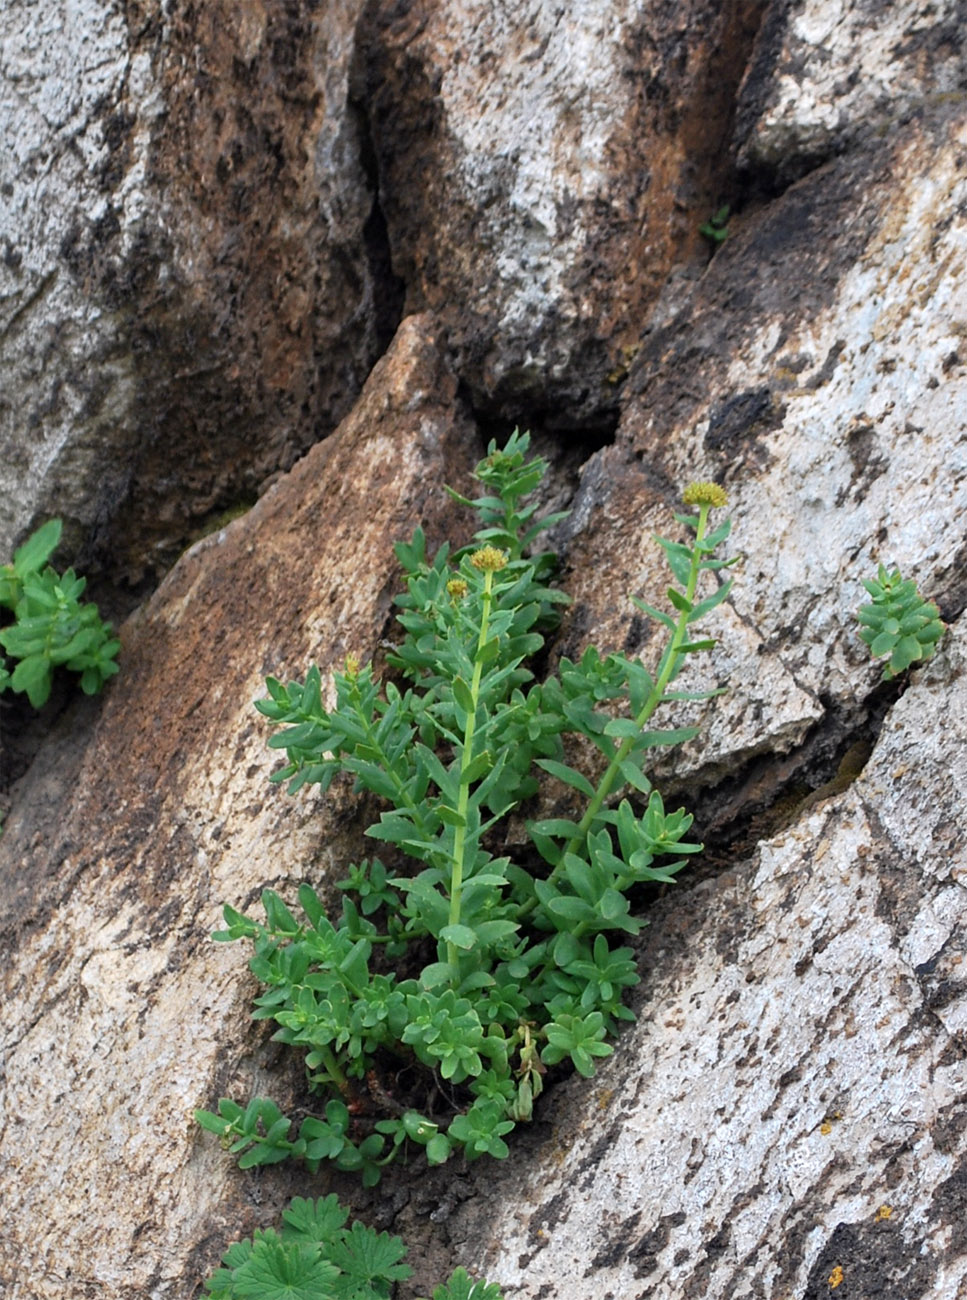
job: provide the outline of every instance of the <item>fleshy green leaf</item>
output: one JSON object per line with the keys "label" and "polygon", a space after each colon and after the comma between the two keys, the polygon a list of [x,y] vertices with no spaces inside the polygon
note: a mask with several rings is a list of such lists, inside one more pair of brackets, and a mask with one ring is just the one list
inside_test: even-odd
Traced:
{"label": "fleshy green leaf", "polygon": [[40,528],[14,553],[13,562],[14,571],[21,580],[29,574],[35,573],[41,569],[59,544],[62,532],[62,520],[53,518]]}

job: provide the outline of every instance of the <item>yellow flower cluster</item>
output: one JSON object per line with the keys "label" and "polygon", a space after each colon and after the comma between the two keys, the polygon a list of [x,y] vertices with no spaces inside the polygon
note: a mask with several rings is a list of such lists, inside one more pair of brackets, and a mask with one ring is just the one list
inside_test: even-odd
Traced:
{"label": "yellow flower cluster", "polygon": [[470,562],[477,570],[496,572],[501,570],[508,564],[508,558],[505,552],[491,546],[486,546],[470,555]]}
{"label": "yellow flower cluster", "polygon": [[705,505],[711,507],[724,507],[727,503],[727,496],[723,488],[712,482],[692,482],[687,486],[683,495],[683,500],[686,505]]}
{"label": "yellow flower cluster", "polygon": [[453,601],[459,600],[466,596],[468,589],[468,585],[465,580],[458,578],[454,578],[447,582],[446,590]]}

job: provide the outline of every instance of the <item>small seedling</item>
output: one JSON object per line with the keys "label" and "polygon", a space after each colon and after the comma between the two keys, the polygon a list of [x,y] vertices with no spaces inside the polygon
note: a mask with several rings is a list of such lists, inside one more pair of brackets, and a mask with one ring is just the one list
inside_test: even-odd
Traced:
{"label": "small seedling", "polygon": [[859,637],[869,648],[873,659],[889,658],[882,675],[883,680],[891,679],[908,669],[915,661],[930,659],[945,629],[937,605],[922,598],[912,580],[902,578],[898,568],[890,572],[880,563],[876,580],[863,580],[864,586],[873,599],[871,603],[861,606],[856,616],[861,626]]}
{"label": "small seedling", "polygon": [[70,569],[60,576],[47,562],[59,543],[63,523],[57,518],[40,527],[14,555],[12,564],[0,566],[0,609],[12,611],[14,622],[0,631],[0,647],[15,664],[12,672],[0,655],[0,693],[7,689],[26,694],[33,708],[41,708],[49,698],[55,670],[59,665],[80,674],[80,687],[87,695],[99,692],[106,680],[118,671],[115,660],[120,644],[94,604],[79,600],[87,584]]}
{"label": "small seedling", "polygon": [[711,243],[717,247],[727,239],[729,234],[728,225],[731,210],[729,205],[723,205],[705,222],[699,228],[699,233]]}

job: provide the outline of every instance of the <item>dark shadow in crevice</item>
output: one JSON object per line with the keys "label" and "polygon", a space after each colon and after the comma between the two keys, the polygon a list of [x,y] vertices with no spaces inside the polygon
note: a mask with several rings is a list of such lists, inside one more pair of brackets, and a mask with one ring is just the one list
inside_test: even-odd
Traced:
{"label": "dark shadow in crevice", "polygon": [[825,712],[799,745],[787,754],[765,753],[750,760],[738,772],[690,799],[689,809],[695,817],[695,837],[705,843],[705,853],[695,863],[694,879],[714,875],[748,857],[759,841],[777,835],[823,801],[844,792],[862,772],[880,734],[885,717],[907,688],[909,675],[879,684],[863,702],[848,706],[830,697],[821,699]]}
{"label": "dark shadow in crevice", "polygon": [[372,207],[363,229],[363,239],[372,282],[373,304],[377,353],[373,364],[385,353],[395,335],[403,316],[406,292],[405,281],[395,273],[389,229],[381,201],[381,188],[378,157],[370,117],[363,102],[351,99],[348,108],[356,127],[356,137],[359,143],[359,160],[373,196]]}
{"label": "dark shadow in crevice", "polygon": [[[524,404],[513,422],[475,404],[473,393],[469,385],[461,380],[458,390],[458,401],[477,429],[476,460],[484,458],[492,441],[499,448],[503,447],[516,428],[531,434],[529,457],[542,456],[548,463],[548,470],[534,497],[538,505],[538,518],[569,509],[578,489],[582,469],[599,451],[615,443],[618,421],[617,412],[562,434],[546,410]],[[552,531],[542,543],[545,548],[556,549]]]}

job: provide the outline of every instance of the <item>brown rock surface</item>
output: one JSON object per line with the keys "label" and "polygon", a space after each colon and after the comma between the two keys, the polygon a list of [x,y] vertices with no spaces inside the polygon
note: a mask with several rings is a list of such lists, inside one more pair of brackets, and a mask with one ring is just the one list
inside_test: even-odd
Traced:
{"label": "brown rock surface", "polygon": [[892,133],[913,111],[963,96],[967,79],[967,18],[962,0],[941,0],[927,5],[914,0],[803,0],[799,3],[772,0],[764,16],[737,101],[734,143],[741,166],[769,186],[782,185],[866,137]]}
{"label": "brown rock surface", "polygon": [[[428,1],[279,5],[81,7],[78,26],[18,3],[18,39],[2,46],[6,104],[27,104],[13,196],[30,234],[3,305],[13,397],[35,404],[42,438],[15,453],[54,466],[74,420],[78,528],[101,520],[135,569],[226,489],[288,461],[349,404],[394,315],[382,298],[364,138],[372,128],[382,207],[411,310],[339,431],[296,463],[244,516],[191,549],[125,629],[122,672],[103,697],[64,712],[14,797],[0,846],[5,964],[0,1113],[0,1289],[13,1300],[188,1300],[228,1242],[276,1219],[287,1196],[339,1189],[371,1220],[405,1235],[418,1273],[399,1300],[426,1294],[455,1264],[486,1268],[511,1300],[823,1298],[838,1267],[851,1297],[959,1300],[967,1284],[964,929],[964,513],[967,501],[966,113],[949,84],[953,0],[924,12],[870,5],[771,4],[729,129],[761,5],[440,7]],[[733,501],[736,590],[710,627],[721,643],[690,684],[730,686],[702,715],[704,740],[677,754],[662,776],[695,809],[711,840],[707,865],[656,904],[640,946],[639,1017],[601,1074],[552,1091],[505,1163],[399,1168],[373,1193],[281,1168],[244,1176],[188,1116],[224,1093],[298,1099],[299,1064],[270,1048],[249,1020],[245,953],[207,942],[224,900],[247,908],[264,886],[329,880],[358,849],[359,827],[344,789],[292,799],[266,782],[273,763],[252,705],[266,672],[294,677],[379,648],[397,582],[391,544],[423,519],[434,540],[466,534],[441,484],[463,486],[482,443],[470,406],[491,420],[519,403],[541,422],[591,435],[556,458],[550,491],[560,497],[578,454],[589,453],[559,544],[573,605],[554,651],[575,654],[589,641],[648,659],[656,649],[626,594],[659,601],[666,578],[650,532],[672,533],[680,485],[697,476],[725,481]],[[952,625],[940,656],[902,688],[882,689],[856,638],[852,614],[879,559],[909,570]],[[745,191],[728,240],[706,265],[695,234],[737,157],[770,190],[813,168],[776,198]],[[812,153],[826,70],[857,52],[863,75],[829,99],[839,116]],[[866,770],[845,791],[827,780],[854,739],[874,745]],[[71,61],[85,68],[84,95],[69,95]],[[46,172],[28,134],[55,143]],[[351,61],[356,109],[344,112]]]}
{"label": "brown rock surface", "polygon": [[[124,633],[124,672],[102,702],[87,747],[50,771],[41,758],[26,780],[0,843],[6,964],[3,998],[5,1076],[0,1137],[5,1228],[0,1237],[0,1287],[13,1300],[96,1293],[118,1297],[191,1295],[204,1268],[250,1216],[242,1183],[216,1145],[202,1139],[190,1113],[227,1090],[248,1091],[254,1070],[243,954],[208,942],[224,900],[249,905],[265,884],[318,876],[359,848],[356,824],[310,795],[293,802],[265,783],[274,763],[252,705],[267,674],[295,675],[313,658],[327,672],[350,652],[373,654],[394,593],[393,543],[422,520],[439,537],[446,501],[440,483],[461,478],[461,444],[469,440],[430,319],[408,319],[388,356],[377,366],[352,417],[239,521],[194,547]],[[195,1261],[192,1250],[212,1234],[218,1244]]]}
{"label": "brown rock surface", "polygon": [[479,0],[461,2],[371,0],[361,26],[357,93],[369,105],[396,271],[406,281],[408,310],[430,307],[446,320],[462,374],[480,408],[514,422],[524,418],[571,429],[612,424],[620,385],[647,314],[671,271],[701,265],[703,246],[697,228],[717,204],[728,176],[727,144],[732,100],[763,5],[757,0],[734,4],[676,3],[556,6],[535,0],[510,8]]}
{"label": "brown rock surface", "polygon": [[0,15],[4,169],[0,191],[6,253],[0,268],[0,353],[5,377],[0,426],[6,469],[1,469],[0,552],[5,553],[31,523],[57,512],[67,518],[70,553],[132,580],[162,572],[202,519],[254,495],[267,474],[288,466],[347,413],[399,317],[371,182],[365,171],[360,120],[347,101],[348,60],[358,4],[307,6],[298,1],[165,7],[158,2],[35,6],[17,2]]}

